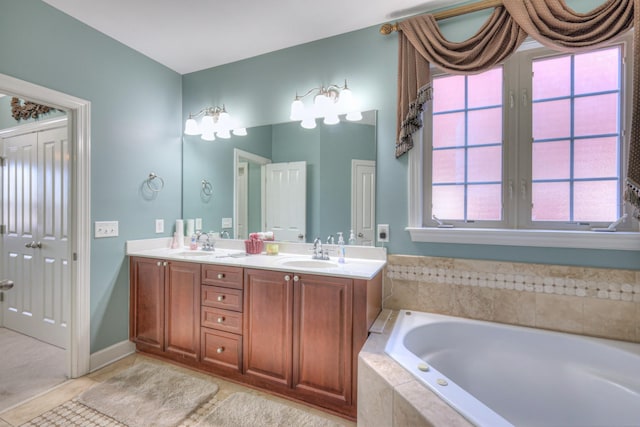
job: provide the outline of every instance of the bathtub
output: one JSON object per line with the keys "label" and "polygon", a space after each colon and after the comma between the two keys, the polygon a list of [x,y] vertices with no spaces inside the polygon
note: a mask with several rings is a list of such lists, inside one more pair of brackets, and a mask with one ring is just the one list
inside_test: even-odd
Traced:
{"label": "bathtub", "polygon": [[474,425],[483,427],[524,426],[640,426],[640,345],[535,329],[412,311],[401,310],[385,349],[386,353],[393,358]]}

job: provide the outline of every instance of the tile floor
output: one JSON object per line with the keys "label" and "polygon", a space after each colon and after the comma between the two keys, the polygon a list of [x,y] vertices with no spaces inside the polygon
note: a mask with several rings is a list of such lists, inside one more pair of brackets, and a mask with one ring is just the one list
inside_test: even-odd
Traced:
{"label": "tile floor", "polygon": [[[11,427],[18,426],[40,415],[65,402],[71,400],[93,385],[104,381],[132,365],[146,356],[139,354],[133,354],[86,376],[67,381],[48,392],[19,405],[0,413],[0,427]],[[257,394],[263,397],[276,400],[281,403],[311,412],[317,415],[342,424],[348,427],[356,427],[355,423],[346,420],[323,412],[313,408],[273,396],[216,377],[216,381],[220,388],[216,396],[221,400],[238,391]],[[196,376],[205,374],[184,369]],[[153,359],[156,363],[158,359]]]}

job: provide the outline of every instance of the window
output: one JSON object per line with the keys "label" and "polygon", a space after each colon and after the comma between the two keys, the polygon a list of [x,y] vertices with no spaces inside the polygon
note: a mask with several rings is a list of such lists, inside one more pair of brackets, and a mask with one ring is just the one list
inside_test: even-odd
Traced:
{"label": "window", "polygon": [[[631,74],[624,59],[627,41],[611,46],[573,54],[562,53],[543,48],[522,50],[503,64],[483,73],[469,76],[437,74],[433,77],[433,102],[428,105],[424,116],[422,180],[417,186],[422,196],[419,215],[410,207],[410,215],[425,228],[438,229],[438,241],[454,241],[442,236],[487,229],[493,232],[520,230],[592,232],[594,228],[605,228],[623,215],[624,155],[627,151],[624,132],[632,96],[625,96],[626,78]],[[637,224],[627,221],[617,227],[618,231],[637,231]],[[435,241],[418,237],[413,240]]]}

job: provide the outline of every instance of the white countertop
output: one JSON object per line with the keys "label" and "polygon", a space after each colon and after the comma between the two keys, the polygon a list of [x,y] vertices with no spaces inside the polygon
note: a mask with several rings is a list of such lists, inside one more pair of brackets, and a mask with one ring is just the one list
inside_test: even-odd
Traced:
{"label": "white countertop", "polygon": [[[306,244],[276,242],[280,247],[280,253],[276,255],[259,254],[255,255],[246,255],[243,241],[228,239],[216,240],[216,247],[214,251],[191,250],[187,247],[179,249],[173,249],[169,248],[171,239],[163,238],[131,241],[127,242],[126,255],[171,260],[272,270],[299,273],[314,274],[341,277],[365,279],[372,279],[386,265],[386,252],[385,248],[351,247],[346,247],[345,264],[338,263],[337,255],[330,256],[329,262],[321,262],[323,268],[295,265],[291,265],[303,261],[313,261],[309,249],[312,245]],[[331,252],[337,253],[337,245],[325,245]]]}

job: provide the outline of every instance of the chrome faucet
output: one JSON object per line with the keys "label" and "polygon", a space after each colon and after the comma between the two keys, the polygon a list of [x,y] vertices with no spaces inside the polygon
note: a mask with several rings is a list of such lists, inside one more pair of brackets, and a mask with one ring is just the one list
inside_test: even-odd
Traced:
{"label": "chrome faucet", "polygon": [[334,237],[333,235],[329,235],[327,238],[326,243],[329,244],[334,244],[335,242]]}
{"label": "chrome faucet", "polygon": [[211,239],[211,235],[208,233],[203,233],[198,235],[197,240],[199,243],[202,236],[206,236],[206,240],[202,245],[202,250],[205,251],[214,251],[215,249],[215,243],[216,242]]}
{"label": "chrome faucet", "polygon": [[321,239],[317,236],[313,243],[313,254],[312,258],[315,259],[325,260],[329,260],[329,258],[328,251],[324,250],[323,251]]}
{"label": "chrome faucet", "polygon": [[229,239],[230,237],[229,232],[226,230],[222,230],[220,233],[220,238],[223,239]]}

